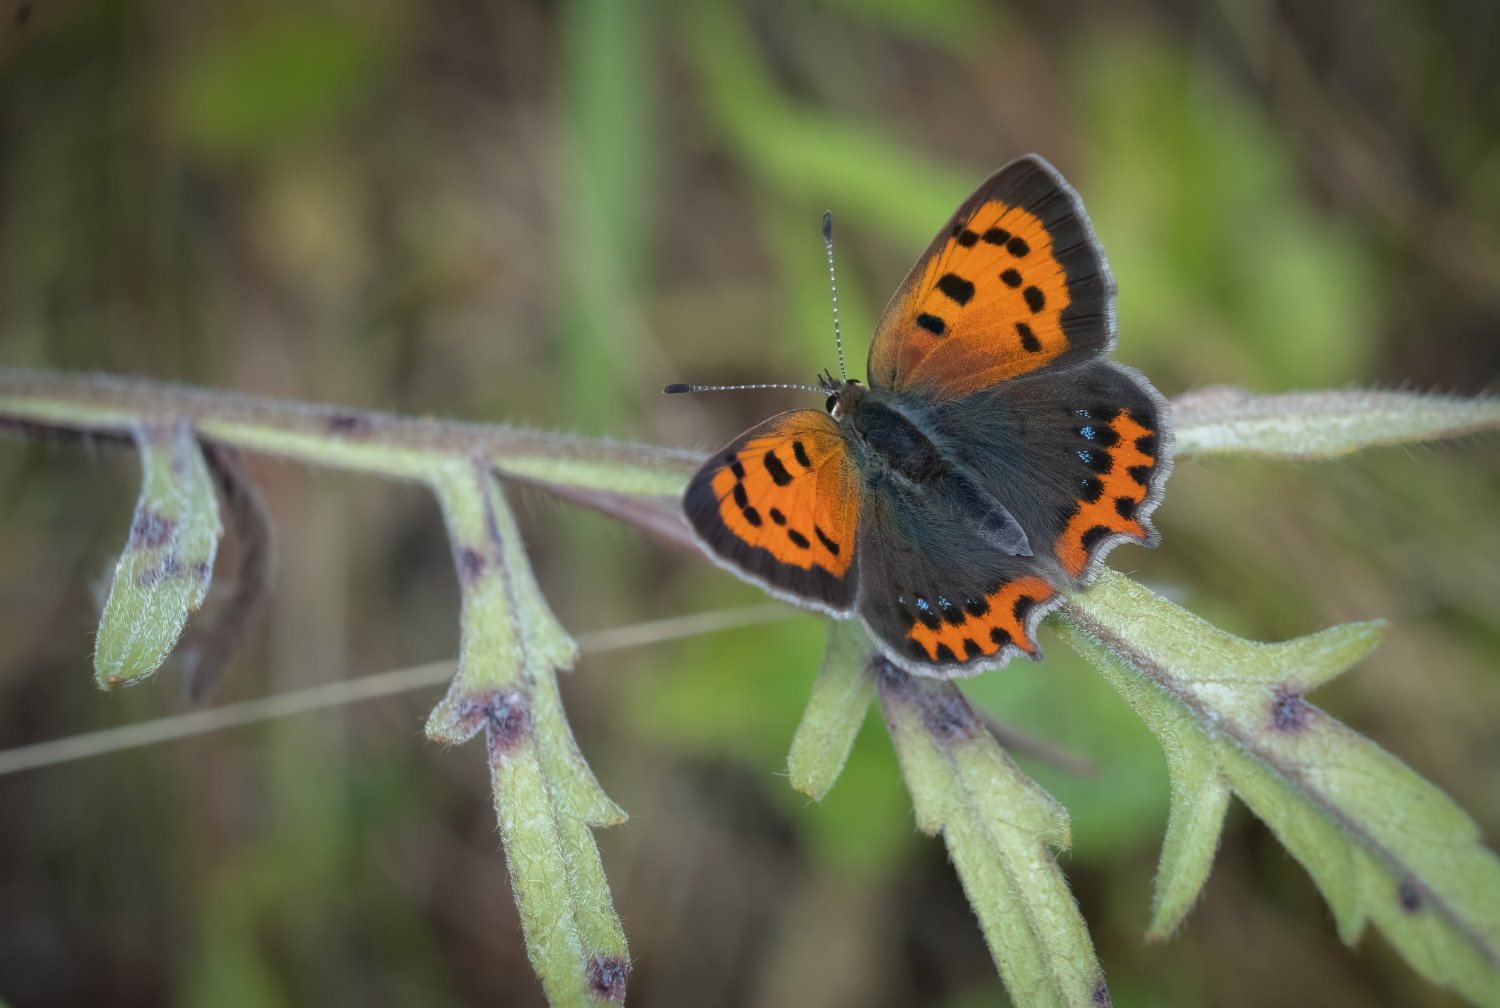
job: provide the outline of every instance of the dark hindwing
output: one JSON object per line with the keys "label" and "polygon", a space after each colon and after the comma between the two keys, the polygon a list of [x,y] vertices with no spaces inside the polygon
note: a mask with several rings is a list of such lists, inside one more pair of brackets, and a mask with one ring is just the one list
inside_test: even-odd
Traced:
{"label": "dark hindwing", "polygon": [[710,457],[690,482],[684,498],[685,514],[713,558],[780,597],[837,614],[847,613],[854,603],[857,587],[856,536],[860,512],[858,476],[836,423],[827,414],[816,410],[795,410],[773,417],[743,434],[723,450]]}
{"label": "dark hindwing", "polygon": [[1150,520],[1172,466],[1172,437],[1169,404],[1138,371],[1110,360],[1094,360],[1063,371],[1045,371],[942,406],[935,416],[934,425],[950,453],[1010,510],[1030,539],[1038,566],[1056,583],[1085,587],[1111,548],[1126,541],[1154,547],[1159,537]]}
{"label": "dark hindwing", "polygon": [[1044,614],[1061,603],[1061,597],[1039,572],[1035,558],[1010,555],[984,540],[972,513],[955,503],[970,498],[968,491],[945,479],[918,489],[887,484],[869,491],[860,534],[861,592],[858,611],[882,651],[897,664],[915,673],[945,677],[970,675],[1006,664],[1017,653],[1040,658],[1034,630]]}

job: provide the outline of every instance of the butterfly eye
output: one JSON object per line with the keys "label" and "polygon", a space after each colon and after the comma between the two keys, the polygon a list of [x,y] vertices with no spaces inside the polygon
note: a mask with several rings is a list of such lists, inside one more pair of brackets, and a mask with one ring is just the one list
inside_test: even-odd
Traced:
{"label": "butterfly eye", "polygon": [[826,411],[835,417],[839,416],[838,405],[838,395],[835,393],[828,396],[825,405]]}

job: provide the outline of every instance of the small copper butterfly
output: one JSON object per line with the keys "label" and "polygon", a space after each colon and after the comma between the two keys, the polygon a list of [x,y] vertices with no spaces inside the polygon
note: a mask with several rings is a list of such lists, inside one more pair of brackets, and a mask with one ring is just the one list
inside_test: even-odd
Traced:
{"label": "small copper butterfly", "polygon": [[1085,588],[1111,548],[1127,540],[1154,547],[1159,535],[1150,522],[1172,464],[1169,404],[1141,373],[1106,358],[1116,339],[1115,282],[1078,194],[1046,160],[1029,154],[1000,169],[961,204],[901,284],[882,315],[869,352],[868,385],[824,375],[827,411],[797,408],[747,430],[701,466],[684,493],[685,514],[710,554],[730,570],[782,598],[841,617],[859,617],[885,656],[908,671],[948,678],[1002,666],[1018,652],[1039,659],[1036,626],[1070,589]]}

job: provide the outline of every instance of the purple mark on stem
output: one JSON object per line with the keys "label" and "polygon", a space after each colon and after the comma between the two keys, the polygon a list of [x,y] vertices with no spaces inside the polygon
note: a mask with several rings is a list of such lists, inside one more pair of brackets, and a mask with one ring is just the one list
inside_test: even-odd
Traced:
{"label": "purple mark on stem", "polygon": [[471,547],[464,547],[456,551],[456,564],[458,568],[462,585],[469,585],[478,581],[485,571],[486,565],[486,559],[483,553]]}
{"label": "purple mark on stem", "polygon": [[175,532],[176,521],[150,509],[142,509],[136,515],[131,527],[129,539],[129,549],[158,549],[165,545]]}
{"label": "purple mark on stem", "polygon": [[369,425],[365,417],[354,414],[335,413],[328,416],[326,420],[327,428],[331,433],[350,435],[364,435],[368,433]]}
{"label": "purple mark on stem", "polygon": [[1398,886],[1398,897],[1401,909],[1410,915],[1421,910],[1424,902],[1422,892],[1414,880],[1410,878],[1403,878]]}
{"label": "purple mark on stem", "polygon": [[593,956],[587,964],[587,979],[590,990],[597,997],[612,1001],[623,1003],[626,992],[626,981],[630,969],[629,962],[618,958],[605,956]]}
{"label": "purple mark on stem", "polygon": [[939,740],[947,742],[967,740],[983,733],[985,728],[958,689],[950,683],[917,678],[903,671],[883,657],[876,656],[870,663],[884,702],[897,702],[915,708],[929,734]]}
{"label": "purple mark on stem", "polygon": [[481,717],[486,731],[487,752],[491,763],[495,763],[512,753],[531,737],[533,725],[532,711],[528,699],[518,691],[513,690],[490,697],[472,712],[466,709],[461,712],[461,720],[469,724],[471,716]]}
{"label": "purple mark on stem", "polygon": [[1306,702],[1303,694],[1289,686],[1283,686],[1278,688],[1269,708],[1272,727],[1278,731],[1293,733],[1299,732],[1306,728],[1310,718],[1311,708]]}

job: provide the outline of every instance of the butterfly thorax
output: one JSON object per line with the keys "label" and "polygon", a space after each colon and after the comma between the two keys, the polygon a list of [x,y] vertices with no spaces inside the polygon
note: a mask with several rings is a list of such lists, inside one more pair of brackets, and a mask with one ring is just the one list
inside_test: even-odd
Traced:
{"label": "butterfly thorax", "polygon": [[865,486],[875,493],[893,493],[908,500],[941,500],[946,513],[965,516],[979,543],[1008,556],[1031,556],[1029,537],[1009,509],[977,479],[971,467],[950,456],[928,432],[930,419],[926,406],[917,397],[897,395],[882,389],[869,389],[847,380],[830,397],[829,410],[837,421],[851,457],[862,476]]}
{"label": "butterfly thorax", "polygon": [[868,389],[856,381],[850,380],[841,384],[830,398],[830,412],[838,422],[857,466],[869,476],[892,475],[901,480],[920,485],[928,485],[946,477],[954,466],[889,393]]}

